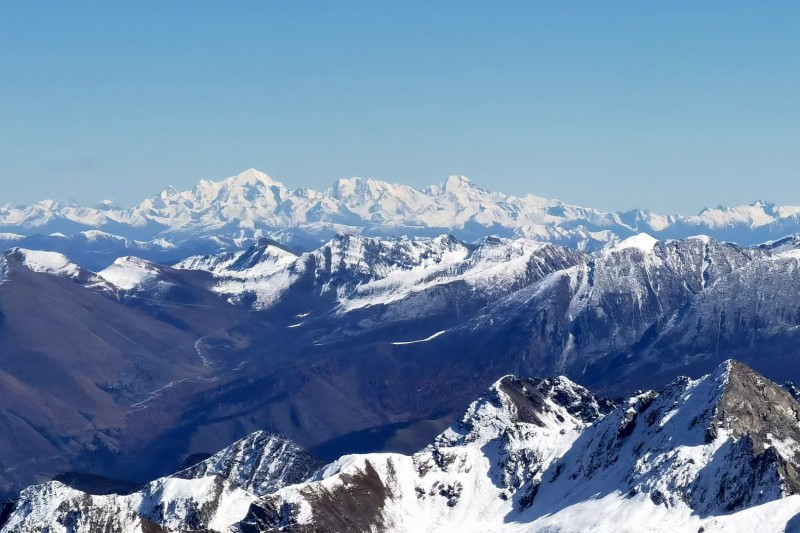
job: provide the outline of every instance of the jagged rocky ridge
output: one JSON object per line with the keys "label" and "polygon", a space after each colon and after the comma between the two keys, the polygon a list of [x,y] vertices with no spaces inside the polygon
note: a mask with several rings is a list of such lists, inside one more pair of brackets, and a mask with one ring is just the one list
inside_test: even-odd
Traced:
{"label": "jagged rocky ridge", "polygon": [[698,365],[706,372],[730,352],[757,364],[752,358],[767,347],[785,343],[800,321],[795,302],[800,293],[796,277],[800,260],[797,250],[788,243],[748,248],[700,237],[662,242],[641,233],[601,252],[580,252],[567,247],[521,239],[487,238],[472,246],[447,235],[431,239],[381,239],[341,234],[317,250],[297,256],[263,239],[248,251],[220,256],[193,257],[177,264],[175,268],[206,270],[217,278],[211,289],[231,301],[291,317],[286,327],[299,336],[308,331],[307,342],[320,345],[361,338],[375,340],[376,333],[423,322],[415,338],[397,338],[395,345],[428,342],[440,349],[455,337],[475,337],[483,349],[518,354],[520,371],[538,373],[554,368],[601,386],[604,372],[641,372],[633,381],[652,371],[668,375],[676,368]]}
{"label": "jagged rocky ridge", "polygon": [[13,532],[67,531],[76,533],[106,531],[140,531],[144,533],[167,531],[183,531],[208,529],[222,531],[245,516],[251,504],[259,498],[285,486],[306,481],[321,465],[313,457],[289,440],[263,432],[256,432],[205,460],[173,475],[155,480],[132,492],[119,494],[91,494],[55,481],[25,489],[8,510],[9,514],[0,531]]}
{"label": "jagged rocky ridge", "polygon": [[0,531],[138,532],[204,530],[226,532],[308,531],[323,532],[527,531],[556,532],[599,531],[796,531],[800,514],[800,405],[787,391],[737,361],[727,361],[701,379],[678,378],[660,392],[639,392],[615,405],[563,377],[540,379],[501,378],[431,445],[412,455],[388,454],[349,455],[322,467],[290,442],[259,432],[192,468],[151,483],[128,495],[90,495],[55,482],[29,487],[12,506]]}
{"label": "jagged rocky ridge", "polygon": [[665,238],[681,238],[705,233],[717,239],[751,245],[800,232],[800,207],[778,206],[760,201],[747,206],[709,208],[694,216],[659,215],[641,209],[618,214],[528,195],[520,197],[484,190],[462,176],[451,176],[442,183],[418,190],[403,185],[362,178],[341,179],[322,192],[304,188],[292,190],[262,172],[252,169],[219,182],[202,180],[189,191],[178,191],[171,187],[127,210],[106,202],[94,208],[46,200],[30,206],[16,207],[7,205],[0,207],[0,239],[11,245],[64,252],[87,268],[100,269],[113,259],[108,249],[117,250],[117,255],[132,254],[164,262],[196,254],[235,248],[266,236],[305,251],[314,249],[340,231],[370,235],[431,236],[447,232],[468,243],[487,236],[522,237],[552,242],[579,249],[596,249],[642,232]]}

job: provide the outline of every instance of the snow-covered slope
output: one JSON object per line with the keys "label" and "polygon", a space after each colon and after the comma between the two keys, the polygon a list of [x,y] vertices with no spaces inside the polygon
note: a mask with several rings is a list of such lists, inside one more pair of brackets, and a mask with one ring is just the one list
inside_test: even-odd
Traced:
{"label": "snow-covered slope", "polygon": [[55,252],[42,251],[19,248],[12,248],[2,254],[3,258],[0,268],[4,278],[9,268],[9,263],[26,269],[32,272],[64,278],[96,288],[104,288],[106,284],[104,280],[92,272],[81,267],[62,254]]}
{"label": "snow-covered slope", "polygon": [[[607,531],[781,531],[795,523],[800,509],[798,478],[800,431],[796,422],[800,407],[788,393],[738,362],[726,362],[710,375],[697,380],[680,378],[660,393],[649,392],[636,395],[605,416],[611,406],[563,378],[545,381],[504,378],[483,398],[472,405],[461,421],[441,435],[434,444],[411,457],[387,453],[346,457],[323,470],[319,480],[285,488],[262,500],[261,530],[303,524],[329,531],[544,531],[550,532]],[[294,511],[288,515],[268,511],[287,508]]]}
{"label": "snow-covered slope", "polygon": [[261,496],[287,485],[307,481],[319,466],[316,460],[291,441],[263,432],[256,432],[196,465],[171,476],[158,479],[129,494],[89,494],[56,481],[30,487],[22,492],[7,520],[0,529],[4,533],[31,533],[45,531],[63,531],[73,533],[94,533],[100,531],[138,532],[203,530],[228,531],[231,526],[245,518],[252,504]]}
{"label": "snow-covered slope", "polygon": [[280,248],[273,242],[262,240],[245,252],[191,257],[175,265],[176,268],[205,270],[215,275],[218,280],[212,289],[234,302],[246,302],[262,309],[274,305],[294,284],[309,288],[318,299],[332,298],[338,314],[369,307],[396,305],[392,312],[399,318],[425,313],[426,303],[436,305],[428,296],[441,287],[459,285],[476,301],[507,294],[552,272],[578,263],[580,255],[573,250],[525,239],[485,238],[475,245],[469,245],[447,235],[431,238],[409,238],[381,239],[348,234],[339,234],[317,250],[297,256]]}
{"label": "snow-covered slope", "polygon": [[145,488],[130,495],[92,495],[69,487],[56,481],[29,488],[22,492],[13,513],[0,531],[11,533],[38,533],[44,531],[86,533],[102,531],[136,532],[147,533],[154,531],[188,531],[208,528],[213,531],[223,531],[232,524],[243,519],[255,497],[251,494],[214,476],[193,480],[163,478],[148,484]]}
{"label": "snow-covered slope", "polygon": [[115,260],[113,264],[98,273],[99,276],[118,288],[126,290],[131,290],[156,277],[159,271],[155,266],[148,262],[134,257],[122,257]]}
{"label": "snow-covered slope", "polygon": [[[681,238],[705,233],[719,239],[751,245],[800,232],[800,207],[778,206],[760,201],[746,206],[709,208],[694,216],[661,215],[639,210],[619,214],[529,195],[518,197],[482,189],[463,176],[449,176],[443,183],[418,190],[404,185],[363,178],[340,179],[322,192],[304,188],[292,190],[254,168],[218,182],[201,180],[189,191],[178,191],[171,187],[127,210],[106,202],[94,208],[47,200],[25,207],[0,206],[0,228],[10,235],[62,234],[69,238],[85,230],[101,230],[128,240],[127,249],[172,246],[198,249],[197,238],[248,239],[268,237],[309,250],[341,231],[377,235],[429,236],[448,231],[467,243],[488,236],[522,236],[581,249],[595,249],[644,232],[663,238]],[[210,241],[199,247],[210,249]],[[151,242],[134,243],[132,239]]]}
{"label": "snow-covered slope", "polygon": [[523,379],[507,376],[496,382],[483,397],[472,403],[463,416],[424,449],[413,455],[387,454],[347,455],[314,472],[317,463],[293,444],[272,435],[256,433],[198,465],[173,476],[162,478],[129,495],[89,495],[53,481],[24,490],[0,532],[62,531],[184,531],[204,528],[225,532],[318,531],[432,532],[437,531],[492,532],[541,532],[796,531],[800,514],[800,406],[787,391],[738,362],[727,361],[710,374],[696,380],[680,377],[660,392],[639,392],[616,407],[565,378]]}
{"label": "snow-covered slope", "polygon": [[292,441],[270,433],[258,431],[237,442],[205,460],[174,475],[174,477],[193,479],[214,475],[224,477],[232,483],[258,496],[267,495],[283,487],[305,481],[311,477],[314,472],[322,466],[315,458]]}
{"label": "snow-covered slope", "polygon": [[71,278],[75,278],[79,276],[80,272],[80,267],[72,262],[64,255],[54,252],[46,252],[16,248],[11,250],[11,253],[19,256],[24,265],[34,272],[46,273]]}
{"label": "snow-covered slope", "polygon": [[258,240],[246,250],[212,255],[192,256],[174,264],[175,269],[202,270],[214,274],[218,281],[211,289],[223,295],[231,302],[252,304],[255,308],[263,308],[274,304],[285,290],[295,282],[304,269],[302,262],[298,260],[298,256],[271,240],[262,238]]}

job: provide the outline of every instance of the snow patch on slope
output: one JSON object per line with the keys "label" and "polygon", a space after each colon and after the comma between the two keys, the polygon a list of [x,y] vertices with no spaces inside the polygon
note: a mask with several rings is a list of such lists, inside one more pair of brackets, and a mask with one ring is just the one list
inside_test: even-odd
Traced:
{"label": "snow patch on slope", "polygon": [[641,233],[627,238],[610,248],[613,251],[617,251],[631,248],[635,248],[647,252],[651,252],[659,241],[655,238],[646,233]]}
{"label": "snow patch on slope", "polygon": [[157,277],[158,271],[156,267],[150,262],[135,257],[127,256],[116,259],[112,265],[98,273],[99,276],[116,287],[125,290],[131,290]]}
{"label": "snow patch on slope", "polygon": [[55,252],[49,252],[17,248],[10,251],[19,255],[22,259],[22,263],[33,272],[43,273],[70,278],[77,278],[81,275],[81,270],[79,266],[73,263],[65,255]]}
{"label": "snow patch on slope", "polygon": [[408,341],[398,341],[390,343],[393,345],[407,345],[427,342],[432,340],[444,334],[448,330],[443,330],[435,333],[425,338],[416,340]]}

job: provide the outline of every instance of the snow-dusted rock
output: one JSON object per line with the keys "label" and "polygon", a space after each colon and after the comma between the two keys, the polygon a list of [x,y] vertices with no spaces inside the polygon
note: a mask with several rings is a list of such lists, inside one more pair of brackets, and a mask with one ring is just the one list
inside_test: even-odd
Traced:
{"label": "snow-dusted rock", "polygon": [[261,431],[252,434],[205,460],[178,473],[174,477],[192,479],[213,475],[223,477],[235,485],[259,496],[267,495],[283,487],[305,481],[322,465],[312,456],[293,442],[277,435]]}
{"label": "snow-dusted rock", "polygon": [[63,531],[73,533],[93,533],[102,531],[150,533],[154,531],[174,532],[194,530],[227,531],[246,517],[251,506],[260,496],[289,485],[307,480],[320,465],[314,458],[291,441],[263,432],[256,432],[205,460],[172,476],[160,478],[129,494],[90,494],[70,487],[56,480],[23,490],[5,522],[0,524],[0,531],[4,533],[31,533],[45,531]]}
{"label": "snow-dusted rock", "polygon": [[106,282],[94,273],[85,269],[71,261],[61,253],[17,248],[12,248],[4,253],[0,270],[1,277],[7,276],[9,271],[15,268],[22,268],[35,273],[55,276],[67,279],[96,288],[106,288]]}

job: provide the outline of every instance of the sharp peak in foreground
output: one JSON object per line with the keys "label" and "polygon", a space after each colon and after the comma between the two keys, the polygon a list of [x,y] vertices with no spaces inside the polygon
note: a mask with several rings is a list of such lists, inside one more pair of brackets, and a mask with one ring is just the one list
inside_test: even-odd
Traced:
{"label": "sharp peak in foreground", "polygon": [[66,529],[75,533],[93,532],[99,527],[140,532],[198,530],[252,532],[281,531],[364,531],[409,532],[446,530],[516,532],[529,531],[794,531],[800,520],[800,497],[798,493],[798,404],[789,393],[740,362],[728,361],[700,379],[678,378],[660,392],[637,393],[616,407],[566,378],[522,378],[503,376],[430,446],[411,456],[387,453],[345,456],[324,467],[291,441],[266,432],[255,432],[198,464],[127,495],[91,496],[56,482],[30,487],[7,513],[3,533]]}

